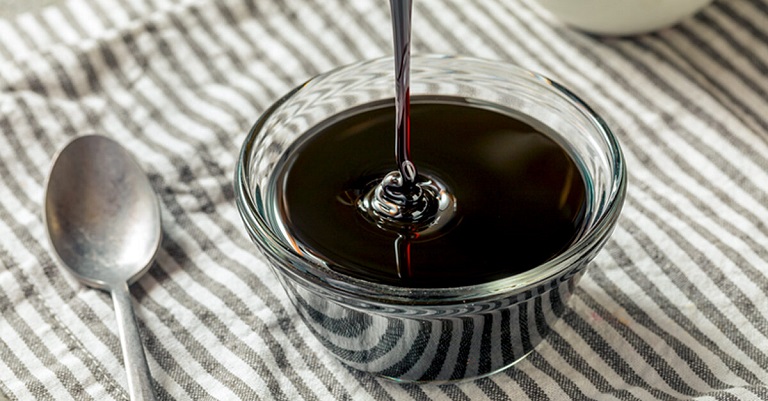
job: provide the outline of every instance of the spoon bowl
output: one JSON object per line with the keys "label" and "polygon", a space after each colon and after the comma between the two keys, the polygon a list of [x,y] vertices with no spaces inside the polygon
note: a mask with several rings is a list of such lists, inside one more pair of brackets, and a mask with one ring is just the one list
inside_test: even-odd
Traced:
{"label": "spoon bowl", "polygon": [[154,400],[148,368],[132,307],[128,285],[136,280],[151,266],[161,241],[161,224],[159,204],[148,179],[130,153],[114,140],[98,135],[88,135],[76,138],[66,145],[56,156],[48,178],[44,204],[44,218],[51,245],[62,266],[85,285],[110,292],[114,303],[126,370],[128,374],[128,389],[132,400]]}

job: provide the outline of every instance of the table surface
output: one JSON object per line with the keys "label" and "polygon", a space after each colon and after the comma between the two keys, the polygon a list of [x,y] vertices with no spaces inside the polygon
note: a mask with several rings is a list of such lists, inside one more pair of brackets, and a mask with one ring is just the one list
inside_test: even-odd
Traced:
{"label": "table surface", "polygon": [[462,0],[416,1],[413,52],[459,54],[514,63],[549,76],[576,92],[603,116],[620,140],[628,163],[629,181],[626,203],[615,232],[587,271],[553,333],[517,366],[488,378],[449,385],[402,385],[350,370],[324,351],[297,315],[277,281],[247,237],[234,204],[232,180],[238,150],[249,127],[266,108],[288,90],[315,74],[355,61],[388,55],[392,48],[388,3],[383,0],[69,0],[3,1],[0,19],[0,391],[12,400],[127,400],[126,382],[110,295],[83,287],[60,269],[49,249],[41,217],[41,200],[52,155],[75,135],[97,132],[118,140],[136,156],[160,198],[164,239],[155,264],[131,289],[156,393],[161,400],[212,399],[496,400],[521,399],[679,400],[768,399],[768,0],[720,0],[678,25],[649,34],[623,38],[591,36],[565,26],[529,0],[466,1]]}

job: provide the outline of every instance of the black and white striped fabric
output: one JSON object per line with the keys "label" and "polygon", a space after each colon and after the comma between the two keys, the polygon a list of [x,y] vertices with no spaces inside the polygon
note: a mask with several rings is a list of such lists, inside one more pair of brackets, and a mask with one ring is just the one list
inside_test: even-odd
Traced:
{"label": "black and white striped fabric", "polygon": [[511,62],[554,78],[583,97],[609,122],[624,146],[630,181],[624,212],[611,239],[582,279],[560,321],[531,355],[511,369],[484,379],[446,385],[401,385],[345,367],[326,351],[299,317],[278,282],[248,238],[234,204],[232,183],[235,161],[244,135],[261,112],[288,90],[316,73],[356,61],[387,55],[392,51],[387,0],[64,0],[39,12],[0,20],[0,391],[10,400],[127,400],[126,382],[110,295],[81,286],[57,266],[47,244],[41,218],[43,187],[53,153],[74,136],[96,132],[119,140],[137,157],[160,198],[165,237],[155,265],[131,289],[157,395],[160,400],[523,400],[689,400],[768,400],[768,0],[718,0],[695,17],[657,33],[626,39],[593,37],[565,27],[528,0],[415,0],[413,52],[459,54]]}

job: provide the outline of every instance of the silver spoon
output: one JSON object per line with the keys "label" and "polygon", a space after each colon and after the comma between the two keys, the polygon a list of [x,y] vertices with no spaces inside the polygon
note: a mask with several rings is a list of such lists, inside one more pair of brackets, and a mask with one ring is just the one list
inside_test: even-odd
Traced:
{"label": "silver spoon", "polygon": [[113,300],[123,356],[128,379],[128,389],[131,400],[154,400],[149,371],[132,306],[128,285],[140,277],[152,264],[161,240],[161,225],[159,204],[147,177],[129,153],[115,141],[99,135],[89,135],[76,138],[64,147],[55,159],[48,178],[44,206],[44,218],[51,244],[62,265],[80,281],[86,285],[110,292]]}

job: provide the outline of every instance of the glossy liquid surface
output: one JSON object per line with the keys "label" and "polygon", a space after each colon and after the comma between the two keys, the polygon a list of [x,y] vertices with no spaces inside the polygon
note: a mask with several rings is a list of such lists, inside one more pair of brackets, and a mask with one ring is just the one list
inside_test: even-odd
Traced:
{"label": "glossy liquid surface", "polygon": [[419,134],[411,137],[411,150],[422,176],[439,178],[457,200],[456,209],[450,223],[427,235],[405,231],[397,232],[377,227],[358,210],[358,199],[392,170],[392,127],[396,112],[390,102],[351,112],[310,132],[292,151],[278,176],[277,211],[285,232],[302,252],[311,253],[339,272],[371,281],[407,287],[450,287],[481,283],[524,272],[552,258],[570,245],[580,230],[585,202],[585,186],[582,176],[570,156],[549,137],[516,118],[485,108],[440,98],[414,98],[411,107],[411,129]]}

